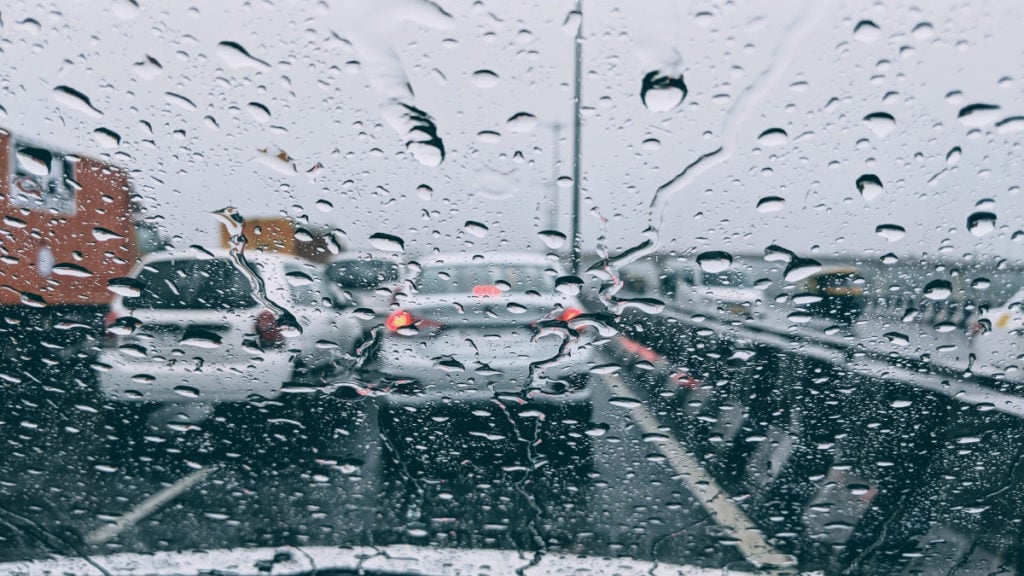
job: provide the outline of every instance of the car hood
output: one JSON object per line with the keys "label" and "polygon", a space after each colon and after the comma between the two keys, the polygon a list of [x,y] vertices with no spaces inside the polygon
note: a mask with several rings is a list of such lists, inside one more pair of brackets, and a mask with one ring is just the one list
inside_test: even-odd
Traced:
{"label": "car hood", "polygon": [[127,574],[143,576],[189,576],[212,573],[224,573],[239,576],[342,574],[389,575],[454,576],[485,574],[567,575],[584,573],[594,576],[621,574],[681,575],[687,576],[742,575],[733,569],[714,569],[618,558],[584,557],[503,550],[430,548],[407,545],[343,548],[327,547],[228,549],[182,552],[159,552],[151,555],[126,553],[86,558],[65,558],[5,563],[0,563],[0,573],[27,576],[50,576],[68,574],[103,574],[97,565],[112,576]]}

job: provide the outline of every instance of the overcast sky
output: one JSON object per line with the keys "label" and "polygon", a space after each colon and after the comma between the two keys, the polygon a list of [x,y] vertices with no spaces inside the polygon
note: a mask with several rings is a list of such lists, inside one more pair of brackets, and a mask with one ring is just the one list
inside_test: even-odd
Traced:
{"label": "overcast sky", "polygon": [[[568,233],[569,187],[557,187],[554,178],[571,175],[573,44],[573,2],[438,2],[444,13],[415,0],[178,2],[85,0],[6,3],[2,10],[0,91],[1,125],[30,139],[112,160],[132,171],[135,186],[180,245],[217,243],[219,232],[211,211],[234,204],[247,216],[268,216],[282,211],[345,231],[350,249],[368,250],[368,236],[378,231],[401,236],[410,252],[487,248],[544,249],[537,232],[550,226],[550,199],[557,193],[563,213],[557,226]],[[720,249],[749,253],[777,243],[800,253],[998,254],[1018,259],[1020,244],[1010,239],[1023,225],[1021,140],[1024,123],[1004,120],[1024,114],[1024,43],[1020,35],[1024,5],[1012,1],[984,3],[776,2],[684,3],[648,0],[623,3],[584,1],[583,231],[587,250],[604,238],[614,252],[638,243],[646,227],[657,227],[662,248],[686,252]],[[447,154],[440,166],[426,166],[407,152],[401,126],[388,114],[400,99],[431,115]],[[684,75],[689,94],[679,106],[646,108],[640,97],[641,79],[650,71]],[[998,216],[995,230],[979,238],[967,231],[968,216],[979,210]],[[66,85],[88,96],[95,112],[69,101],[54,87]],[[861,196],[855,182],[866,173],[877,176],[885,189]],[[722,148],[657,197],[656,192],[701,156]],[[957,118],[963,108],[977,102],[1001,107]],[[103,127],[122,136],[117,146],[93,133]],[[484,238],[465,230],[467,220],[485,224]],[[278,149],[286,152],[295,165],[271,161]],[[886,224],[904,228],[900,233],[876,234]],[[239,44],[254,58],[248,59],[222,41]],[[555,123],[563,140],[555,147]]]}

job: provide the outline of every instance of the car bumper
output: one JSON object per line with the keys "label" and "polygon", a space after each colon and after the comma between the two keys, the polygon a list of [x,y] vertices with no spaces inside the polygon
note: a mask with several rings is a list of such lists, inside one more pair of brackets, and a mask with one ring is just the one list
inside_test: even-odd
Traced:
{"label": "car bumper", "polygon": [[116,401],[129,402],[179,402],[188,401],[204,403],[242,402],[255,397],[274,398],[280,394],[283,384],[291,378],[293,369],[288,353],[264,357],[262,362],[243,364],[223,364],[198,368],[193,365],[180,365],[172,366],[150,362],[126,362],[121,358],[106,354],[101,355],[95,365],[99,387],[105,398]]}

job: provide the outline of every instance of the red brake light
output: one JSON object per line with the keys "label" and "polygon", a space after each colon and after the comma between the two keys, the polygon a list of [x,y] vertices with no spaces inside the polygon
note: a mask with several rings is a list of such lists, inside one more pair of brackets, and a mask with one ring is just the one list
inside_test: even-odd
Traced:
{"label": "red brake light", "polygon": [[260,345],[271,345],[280,344],[283,340],[283,336],[279,327],[276,316],[270,310],[264,310],[257,315],[255,323],[255,330],[260,340]]}
{"label": "red brake light", "polygon": [[472,290],[472,295],[490,297],[500,296],[502,291],[498,285],[475,285]]}
{"label": "red brake light", "polygon": [[393,332],[405,327],[412,326],[415,322],[415,320],[409,312],[403,310],[399,310],[390,314],[385,322],[385,326]]}
{"label": "red brake light", "polygon": [[559,317],[561,321],[567,322],[572,320],[583,314],[583,311],[572,307],[570,307],[565,309]]}

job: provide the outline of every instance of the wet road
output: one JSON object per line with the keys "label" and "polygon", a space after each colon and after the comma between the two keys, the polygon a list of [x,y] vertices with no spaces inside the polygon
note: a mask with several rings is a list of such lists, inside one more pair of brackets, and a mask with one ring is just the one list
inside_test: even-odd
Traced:
{"label": "wet road", "polygon": [[[617,374],[596,384],[593,420],[588,432],[594,449],[592,467],[544,466],[532,471],[483,466],[454,477],[416,479],[404,475],[398,466],[382,464],[380,436],[373,433],[375,405],[371,399],[345,405],[345,418],[335,421],[337,433],[314,453],[278,440],[260,454],[261,446],[241,446],[223,456],[200,458],[186,452],[145,460],[126,458],[112,438],[99,443],[102,416],[85,396],[70,404],[57,393],[34,400],[22,398],[16,416],[6,424],[16,430],[4,439],[10,449],[0,472],[2,556],[6,559],[37,557],[48,552],[67,555],[178,549],[300,545],[382,545],[402,543],[481,548],[503,548],[627,556],[706,566],[750,567],[744,556],[764,561],[773,552],[735,504],[715,491],[714,483],[677,442],[654,429],[660,426],[641,405],[627,400],[633,393]],[[722,525],[723,517],[735,526]]]}

